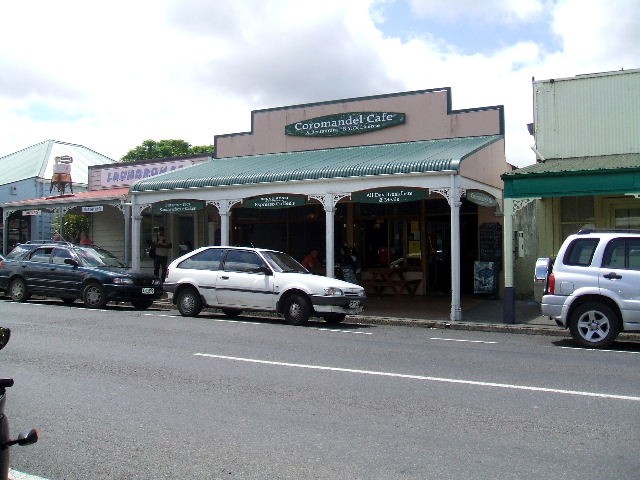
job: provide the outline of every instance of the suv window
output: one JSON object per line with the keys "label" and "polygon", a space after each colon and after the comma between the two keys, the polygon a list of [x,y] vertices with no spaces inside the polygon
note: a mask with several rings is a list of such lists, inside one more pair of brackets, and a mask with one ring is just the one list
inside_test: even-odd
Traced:
{"label": "suv window", "polygon": [[265,264],[255,252],[242,250],[230,250],[227,255],[224,265],[224,271],[245,272],[256,272]]}
{"label": "suv window", "polygon": [[225,251],[224,249],[216,248],[212,248],[200,252],[186,259],[179,264],[177,268],[201,270],[219,270],[222,258]]}
{"label": "suv window", "polygon": [[590,266],[594,253],[599,242],[599,238],[584,238],[582,239],[577,239],[572,242],[567,249],[562,262],[566,265],[579,266]]}
{"label": "suv window", "polygon": [[7,254],[6,259],[17,259],[21,258],[25,256],[34,248],[27,245],[22,244],[18,244]]}
{"label": "suv window", "polygon": [[630,238],[619,238],[611,241],[607,246],[604,253],[602,267],[608,268],[623,269],[640,270],[640,239]]}
{"label": "suv window", "polygon": [[38,248],[33,252],[29,258],[30,261],[46,263],[49,263],[52,250],[52,247],[45,247],[43,248]]}
{"label": "suv window", "polygon": [[67,259],[73,258],[72,254],[67,250],[65,249],[59,248],[55,248],[53,252],[52,261],[55,264],[64,264],[64,260]]}

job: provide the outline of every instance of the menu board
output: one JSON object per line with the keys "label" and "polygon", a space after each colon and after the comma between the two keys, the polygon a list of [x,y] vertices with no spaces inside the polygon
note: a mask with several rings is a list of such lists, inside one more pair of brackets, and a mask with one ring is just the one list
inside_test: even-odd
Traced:
{"label": "menu board", "polygon": [[497,262],[499,265],[502,261],[503,255],[503,239],[502,226],[500,223],[495,222],[491,223],[484,223],[479,226],[479,261],[488,262]]}

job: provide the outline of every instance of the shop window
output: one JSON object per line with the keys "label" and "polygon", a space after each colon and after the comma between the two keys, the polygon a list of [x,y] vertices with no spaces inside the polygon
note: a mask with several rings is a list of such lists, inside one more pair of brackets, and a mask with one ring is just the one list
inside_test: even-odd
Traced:
{"label": "shop window", "polygon": [[622,229],[640,229],[640,208],[615,208],[615,228]]}
{"label": "shop window", "polygon": [[560,200],[560,208],[561,226],[563,238],[565,238],[571,234],[575,233],[582,228],[595,226],[594,203],[594,198],[591,196],[580,196],[578,197],[562,197]]}

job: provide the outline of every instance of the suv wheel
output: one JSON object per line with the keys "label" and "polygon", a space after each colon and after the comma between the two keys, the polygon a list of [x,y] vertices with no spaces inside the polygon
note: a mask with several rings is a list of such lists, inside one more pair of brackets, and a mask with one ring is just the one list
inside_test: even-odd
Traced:
{"label": "suv wheel", "polygon": [[311,314],[311,308],[308,301],[302,296],[298,294],[294,294],[287,298],[285,303],[284,314],[285,319],[290,323],[297,326],[304,325],[308,321]]}
{"label": "suv wheel", "polygon": [[197,291],[193,288],[188,287],[181,290],[178,294],[176,300],[176,304],[179,311],[182,316],[197,316],[200,312],[202,308],[202,302],[200,296]]}
{"label": "suv wheel", "polygon": [[24,279],[20,278],[15,278],[17,279],[12,280],[9,286],[9,294],[12,300],[18,302],[25,302],[29,297]]}
{"label": "suv wheel", "polygon": [[82,293],[82,298],[84,303],[87,308],[102,308],[106,305],[106,301],[104,289],[99,283],[92,282],[86,285]]}
{"label": "suv wheel", "polygon": [[572,313],[569,322],[569,329],[573,339],[583,346],[590,347],[606,347],[610,345],[618,335],[619,331],[619,319],[612,309],[605,304],[597,302],[587,302],[577,307]]}

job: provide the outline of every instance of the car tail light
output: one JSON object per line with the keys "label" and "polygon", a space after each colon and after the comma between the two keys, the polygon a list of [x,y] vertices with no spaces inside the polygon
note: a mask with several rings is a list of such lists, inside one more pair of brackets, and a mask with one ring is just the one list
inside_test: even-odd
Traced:
{"label": "car tail light", "polygon": [[548,284],[548,293],[552,295],[555,294],[555,276],[552,272],[549,277]]}

